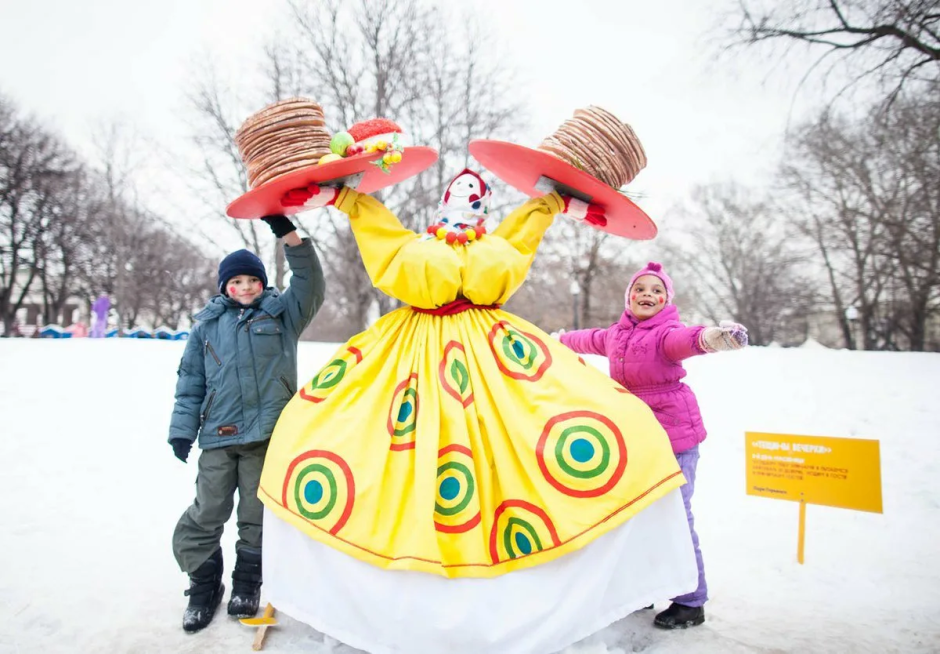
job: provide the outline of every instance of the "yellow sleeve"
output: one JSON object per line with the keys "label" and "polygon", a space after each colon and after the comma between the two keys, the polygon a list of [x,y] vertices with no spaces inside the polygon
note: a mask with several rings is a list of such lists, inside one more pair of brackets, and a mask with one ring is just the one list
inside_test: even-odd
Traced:
{"label": "yellow sleeve", "polygon": [[555,215],[561,213],[564,209],[564,203],[561,197],[557,192],[553,191],[547,195],[531,199],[516,209],[505,218],[494,232],[494,235],[502,237],[515,249],[528,258],[527,268],[531,264],[532,260],[545,232],[552,223]]}
{"label": "yellow sleeve", "polygon": [[462,262],[452,248],[437,240],[421,240],[416,233],[404,227],[396,216],[375,198],[344,187],[340,192],[335,203],[336,208],[348,215],[366,270],[375,287],[409,305],[424,308],[435,308],[455,300],[460,290]]}
{"label": "yellow sleeve", "polygon": [[551,224],[555,215],[563,210],[564,205],[560,196],[554,192],[545,196],[529,200],[506,217],[493,233],[485,236],[477,243],[467,249],[467,262],[463,277],[464,294],[476,304],[504,304],[524,282],[544,233]]}

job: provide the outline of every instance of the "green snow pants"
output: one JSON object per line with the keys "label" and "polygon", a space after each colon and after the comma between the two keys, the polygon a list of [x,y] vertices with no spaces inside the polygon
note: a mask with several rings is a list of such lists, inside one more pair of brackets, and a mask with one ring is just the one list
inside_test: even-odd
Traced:
{"label": "green snow pants", "polygon": [[263,506],[257,495],[263,464],[269,441],[265,441],[202,451],[199,458],[195,500],[179,519],[173,535],[173,551],[182,572],[192,573],[219,548],[224,526],[232,514],[236,488],[239,495],[237,514],[238,539],[235,549],[250,548],[260,552],[262,544],[262,528]]}

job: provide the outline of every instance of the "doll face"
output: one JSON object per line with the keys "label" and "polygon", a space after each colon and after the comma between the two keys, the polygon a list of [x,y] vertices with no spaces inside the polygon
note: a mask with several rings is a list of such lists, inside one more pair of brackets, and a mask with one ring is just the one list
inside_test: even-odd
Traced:
{"label": "doll face", "polygon": [[225,285],[226,294],[235,301],[244,306],[248,306],[263,293],[264,289],[261,280],[254,276],[242,274],[233,277],[228,280]]}
{"label": "doll face", "polygon": [[449,207],[457,209],[462,208],[473,210],[477,210],[481,208],[481,201],[484,193],[480,181],[476,176],[464,173],[460,175],[453,180],[447,189],[448,193],[446,202]]}
{"label": "doll face", "polygon": [[640,320],[648,319],[658,314],[665,306],[667,296],[664,283],[656,275],[643,275],[635,281],[629,292],[630,303],[629,307],[634,316]]}

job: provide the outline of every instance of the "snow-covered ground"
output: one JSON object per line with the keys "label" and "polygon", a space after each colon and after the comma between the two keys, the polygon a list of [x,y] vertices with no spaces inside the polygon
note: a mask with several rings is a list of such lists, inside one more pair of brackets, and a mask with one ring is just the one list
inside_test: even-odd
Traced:
{"label": "snow-covered ground", "polygon": [[[860,353],[820,349],[752,348],[744,352],[701,357],[688,362],[688,380],[698,395],[711,436],[703,445],[694,502],[711,595],[705,626],[676,633],[654,630],[650,611],[633,614],[566,650],[564,654],[794,652],[940,652],[940,448],[940,354]],[[170,553],[170,538],[177,519],[193,498],[196,465],[177,462],[165,441],[177,366],[184,343],[126,340],[45,340],[1,339],[0,354],[0,652],[250,652],[254,632],[221,613],[205,631],[187,636],[180,627],[186,581]],[[881,444],[884,515],[808,506],[805,565],[796,563],[798,505],[744,494],[744,431],[754,431],[879,439]],[[355,651],[281,614],[281,624],[269,633],[265,651],[350,654]],[[301,379],[309,378],[333,353],[334,345],[301,343]],[[223,540],[229,573],[233,561],[234,521]]]}

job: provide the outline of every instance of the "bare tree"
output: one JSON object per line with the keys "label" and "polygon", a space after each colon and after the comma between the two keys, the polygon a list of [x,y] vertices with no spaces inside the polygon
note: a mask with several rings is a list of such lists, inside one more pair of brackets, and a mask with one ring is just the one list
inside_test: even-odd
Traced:
{"label": "bare tree", "polygon": [[[251,110],[258,110],[262,104],[293,95],[310,96],[323,106],[331,133],[342,130],[361,120],[383,116],[395,120],[411,137],[413,143],[436,147],[442,155],[437,165],[416,178],[380,193],[381,198],[405,223],[419,231],[429,222],[446,181],[467,163],[466,144],[471,138],[507,135],[524,117],[513,97],[510,72],[500,61],[482,29],[473,28],[459,32],[453,29],[442,10],[415,0],[364,0],[342,3],[335,0],[290,0],[290,27],[264,48],[264,87],[253,94],[259,99]],[[298,222],[318,246],[328,277],[330,302],[338,303],[334,315],[346,324],[345,336],[361,330],[375,312],[384,313],[395,306],[395,301],[374,289],[364,269],[346,218],[333,212],[321,211],[302,215]],[[203,149],[203,173],[216,189],[214,202],[229,201],[245,190],[245,176],[234,143],[235,118],[252,112],[237,109],[233,94],[225,94],[210,74],[195,95],[202,134],[198,140]],[[240,231],[255,227],[256,221],[237,221]],[[248,246],[260,249],[256,241]]]}
{"label": "bare tree", "polygon": [[[546,235],[525,287],[512,300],[512,310],[527,318],[544,325],[549,329],[606,326],[617,320],[624,309],[624,288],[636,262],[636,242],[611,235],[605,232],[558,217]],[[559,311],[547,306],[546,297],[552,297],[552,303],[563,310]]]}
{"label": "bare tree", "polygon": [[43,314],[47,322],[57,323],[65,318],[65,312],[69,302],[77,297],[88,261],[86,256],[90,249],[89,245],[94,233],[93,224],[98,218],[105,201],[99,186],[84,164],[62,179],[55,192],[55,206],[51,209],[52,216],[35,241],[35,257],[39,270],[39,279],[43,302]]}
{"label": "bare tree", "polygon": [[694,191],[692,205],[684,210],[690,238],[673,245],[670,266],[686,300],[696,312],[714,322],[730,318],[746,325],[753,345],[766,345],[776,340],[788,341],[805,330],[806,310],[813,305],[812,285],[805,283],[805,256],[794,248],[782,226],[780,216],[768,202],[755,199],[751,190],[732,184],[699,187]]}
{"label": "bare tree", "polygon": [[837,69],[846,71],[850,78],[847,87],[865,79],[875,79],[886,91],[889,105],[908,84],[926,82],[935,88],[940,78],[940,0],[791,0],[785,3],[774,0],[739,0],[740,22],[733,30],[732,39],[739,44],[753,45],[768,42],[781,42],[788,45],[803,44],[812,52],[820,53],[810,70],[825,69],[827,75]]}
{"label": "bare tree", "polygon": [[818,249],[847,345],[854,346],[853,328],[844,311],[853,305],[859,313],[863,348],[924,349],[929,318],[937,315],[940,290],[940,128],[940,108],[929,99],[918,102],[902,99],[888,116],[875,107],[866,119],[853,122],[824,113],[816,122],[803,126],[793,144],[793,150],[783,171],[783,178],[800,202],[799,209],[804,218],[798,224]]}
{"label": "bare tree", "polygon": [[33,121],[20,115],[13,102],[4,96],[0,96],[0,317],[3,321],[5,333],[11,333],[17,311],[22,307],[27,295],[39,279],[43,266],[44,245],[43,236],[46,229],[61,211],[61,188],[77,166],[74,156],[56,137]]}
{"label": "bare tree", "polygon": [[260,253],[266,252],[267,228],[256,221],[233,220],[225,216],[224,209],[233,200],[248,190],[247,175],[233,137],[243,116],[247,116],[251,107],[258,108],[270,100],[262,100],[260,93],[256,99],[244,100],[231,90],[239,86],[223,78],[211,58],[207,57],[203,62],[189,99],[193,110],[192,138],[198,153],[198,159],[194,166],[184,168],[182,172],[192,195],[203,202],[202,210],[195,213],[202,220],[222,221],[236,233],[244,247]]}

